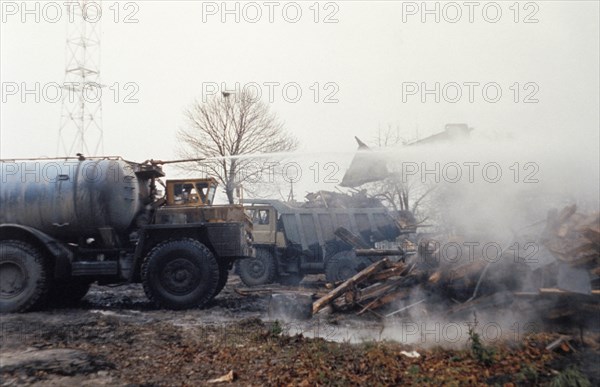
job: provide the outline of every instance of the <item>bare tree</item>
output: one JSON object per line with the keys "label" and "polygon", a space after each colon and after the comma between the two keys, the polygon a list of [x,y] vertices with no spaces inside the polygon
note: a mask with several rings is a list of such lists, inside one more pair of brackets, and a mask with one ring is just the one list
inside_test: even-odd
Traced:
{"label": "bare tree", "polygon": [[179,130],[178,136],[181,146],[179,155],[186,158],[207,158],[199,164],[191,164],[187,169],[208,171],[224,185],[229,204],[234,204],[234,191],[243,185],[245,189],[250,189],[264,181],[263,177],[273,164],[258,161],[257,154],[285,152],[297,149],[298,141],[285,130],[275,113],[270,112],[268,106],[249,93],[244,92],[236,94],[225,93],[210,97],[204,102],[195,101],[185,112],[187,123],[186,127]]}
{"label": "bare tree", "polygon": [[[411,176],[407,176],[403,175],[402,166],[392,162],[388,163],[389,175],[383,180],[371,183],[366,187],[371,196],[380,199],[389,207],[395,211],[410,211],[417,214],[428,196],[435,188],[435,186]],[[405,145],[409,142],[401,136],[399,128],[394,129],[389,124],[386,130],[379,129],[377,135],[372,142],[380,148],[391,147],[401,145]]]}
{"label": "bare tree", "polygon": [[408,142],[408,140],[402,136],[400,130],[399,125],[394,129],[390,123],[386,129],[379,128],[377,134],[373,140],[376,145],[381,148],[385,147],[394,146],[401,144],[406,145]]}

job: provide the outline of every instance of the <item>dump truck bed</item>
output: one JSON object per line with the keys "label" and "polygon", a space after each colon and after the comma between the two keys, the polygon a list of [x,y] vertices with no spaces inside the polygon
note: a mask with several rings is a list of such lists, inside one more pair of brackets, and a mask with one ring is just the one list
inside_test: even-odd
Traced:
{"label": "dump truck bed", "polygon": [[287,241],[292,244],[300,246],[303,251],[312,250],[317,246],[323,247],[327,241],[336,240],[335,230],[341,226],[360,236],[367,243],[374,241],[393,240],[400,234],[400,230],[386,208],[315,208],[295,207],[283,202],[275,200],[245,200],[243,204],[255,204],[270,205],[276,209],[285,230]]}

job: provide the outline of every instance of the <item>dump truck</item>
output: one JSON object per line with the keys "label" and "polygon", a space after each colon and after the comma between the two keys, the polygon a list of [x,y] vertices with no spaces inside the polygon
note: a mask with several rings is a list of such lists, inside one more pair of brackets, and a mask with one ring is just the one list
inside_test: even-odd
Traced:
{"label": "dump truck", "polygon": [[374,247],[376,242],[394,241],[400,234],[414,232],[414,229],[403,228],[385,207],[369,208],[359,208],[303,207],[276,200],[249,199],[242,202],[253,223],[253,245],[256,251],[255,257],[238,262],[236,270],[243,282],[249,286],[278,282],[289,285],[296,285],[308,274],[325,274],[328,282],[337,282],[348,278],[381,257],[357,254],[357,249],[367,250]]}
{"label": "dump truck", "polygon": [[[148,298],[161,308],[180,309],[204,306],[220,292],[226,283],[229,270],[237,259],[253,256],[251,223],[241,206],[213,206],[217,183],[213,178],[203,179],[163,180],[162,161],[131,162],[118,157],[85,158],[81,155],[77,158],[14,160],[0,160],[0,312],[21,312],[53,304],[71,304],[80,301],[94,282],[103,285],[141,282]],[[164,184],[164,196],[159,187]]]}

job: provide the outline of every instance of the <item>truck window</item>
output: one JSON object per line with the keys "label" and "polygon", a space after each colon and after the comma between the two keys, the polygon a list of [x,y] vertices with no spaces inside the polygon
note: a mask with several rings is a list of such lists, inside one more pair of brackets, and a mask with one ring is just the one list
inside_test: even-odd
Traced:
{"label": "truck window", "polygon": [[212,185],[208,190],[207,199],[207,204],[213,204],[215,193],[216,195],[216,186]]}
{"label": "truck window", "polygon": [[182,183],[174,185],[174,199],[176,203],[197,203],[200,199],[198,192],[194,185],[190,183]]}
{"label": "truck window", "polygon": [[258,210],[258,217],[259,215],[258,223],[261,224],[265,225],[269,224],[269,210]]}
{"label": "truck window", "polygon": [[264,225],[268,225],[270,221],[269,210],[267,209],[250,209],[246,211],[254,224]]}

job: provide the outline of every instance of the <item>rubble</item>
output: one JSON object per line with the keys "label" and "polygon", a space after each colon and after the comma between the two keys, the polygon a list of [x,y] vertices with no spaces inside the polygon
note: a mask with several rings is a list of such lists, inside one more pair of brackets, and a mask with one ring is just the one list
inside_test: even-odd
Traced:
{"label": "rubble", "polygon": [[600,274],[600,213],[587,214],[577,213],[575,204],[564,208],[560,211],[549,211],[546,224],[541,240],[542,244],[549,250],[558,261],[571,267],[589,272],[592,289],[600,289],[600,283],[598,275]]}
{"label": "rubble", "polygon": [[327,191],[321,190],[313,193],[309,193],[305,196],[306,202],[301,203],[299,206],[305,208],[380,208],[384,206],[381,201],[377,199],[368,196],[366,190],[361,190],[351,195],[339,192]]}
{"label": "rubble", "polygon": [[[445,260],[439,260],[440,249],[444,244],[432,239],[424,239],[419,242],[416,255],[408,259],[393,260],[393,252],[382,250],[356,249],[357,255],[366,256],[388,256],[369,266],[345,282],[336,284],[335,288],[313,303],[313,315],[330,305],[335,310],[355,310],[357,314],[372,313],[382,318],[395,316],[419,304],[429,302],[445,306],[446,314],[462,313],[481,308],[498,308],[511,306],[515,301],[527,298],[548,319],[590,316],[600,314],[600,283],[597,275],[600,271],[600,219],[598,213],[586,214],[576,213],[576,206],[569,206],[559,211],[551,211],[539,240],[540,256],[533,265],[528,264],[527,253],[523,249],[516,251],[503,250],[496,261],[491,261],[477,253],[467,259],[458,254],[449,257],[446,250]],[[464,243],[465,239],[455,236],[443,242],[457,244]],[[427,295],[419,298],[411,297],[417,288]]]}
{"label": "rubble", "polygon": [[369,310],[374,310],[400,298],[408,292],[396,292],[396,290],[409,282],[416,275],[402,262],[393,263],[387,257],[374,263],[346,281],[340,284],[330,292],[313,303],[313,315],[330,304],[344,296],[336,305],[338,308],[350,305],[355,306],[359,306],[363,309],[358,313],[361,314]]}

